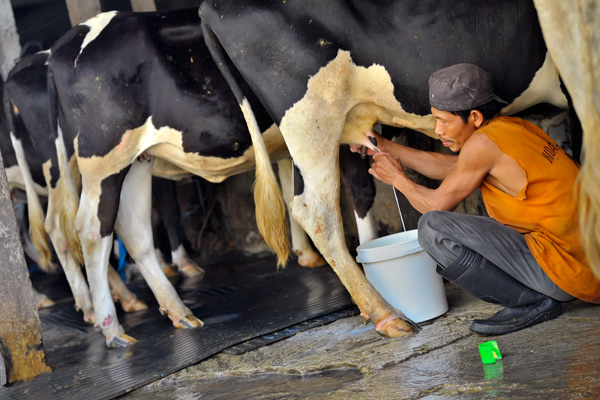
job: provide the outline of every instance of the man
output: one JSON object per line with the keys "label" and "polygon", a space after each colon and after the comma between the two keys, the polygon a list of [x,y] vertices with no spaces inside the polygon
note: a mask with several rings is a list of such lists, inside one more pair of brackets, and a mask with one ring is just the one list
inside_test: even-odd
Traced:
{"label": "man", "polygon": [[[400,145],[375,134],[379,153],[373,154],[372,175],[402,192],[414,207],[423,214],[419,222],[419,244],[438,262],[438,273],[482,300],[506,307],[488,319],[473,321],[469,330],[483,335],[497,335],[516,331],[559,316],[563,312],[561,303],[576,298],[589,302],[600,303],[600,283],[591,272],[581,244],[577,211],[577,196],[574,188],[579,167],[537,126],[521,119],[499,116],[502,101],[494,94],[491,75],[473,64],[457,64],[433,73],[429,80],[429,96],[432,114],[436,117],[436,131],[443,145],[459,155],[425,152]],[[479,187],[490,218],[449,212]],[[417,185],[404,174],[403,165],[430,178],[443,181],[436,190]]]}

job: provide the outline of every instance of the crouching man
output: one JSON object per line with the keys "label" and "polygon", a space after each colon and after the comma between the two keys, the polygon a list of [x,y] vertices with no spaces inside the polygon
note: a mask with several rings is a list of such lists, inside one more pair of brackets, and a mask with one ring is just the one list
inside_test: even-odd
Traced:
{"label": "crouching man", "polygon": [[[491,75],[473,64],[456,64],[433,73],[429,80],[429,96],[432,112],[436,119],[436,132],[445,147],[460,154],[452,155],[416,150],[388,140],[374,133],[380,153],[373,154],[373,162],[370,174],[401,191],[415,208],[423,214],[418,224],[419,244],[438,262],[438,273],[482,300],[505,307],[490,318],[473,321],[469,330],[484,335],[498,335],[516,331],[559,316],[562,312],[562,302],[577,298],[587,302],[600,303],[600,282],[592,273],[583,250],[578,223],[576,182],[579,166],[537,126],[518,118],[499,116],[502,101],[494,94]],[[479,187],[490,218],[450,212],[463,200]],[[437,189],[430,189],[414,183],[404,174],[403,165],[430,178],[443,181]]]}

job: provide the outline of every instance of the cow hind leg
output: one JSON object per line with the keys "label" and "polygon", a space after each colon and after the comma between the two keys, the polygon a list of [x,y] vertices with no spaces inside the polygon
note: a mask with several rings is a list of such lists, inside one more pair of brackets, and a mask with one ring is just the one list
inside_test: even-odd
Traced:
{"label": "cow hind leg", "polygon": [[176,192],[176,184],[172,181],[160,178],[153,178],[154,207],[159,211],[163,225],[167,233],[168,238],[171,251],[172,262],[178,269],[182,273],[187,277],[201,278],[205,275],[205,271],[194,262],[189,256],[180,238],[177,226],[180,219],[180,212]]}
{"label": "cow hind leg", "polygon": [[95,324],[95,317],[91,294],[86,280],[83,274],[80,265],[72,258],[69,246],[59,226],[59,211],[57,208],[62,204],[59,200],[59,196],[55,189],[50,189],[49,192],[47,213],[44,225],[49,237],[54,247],[57,256],[62,267],[72,292],[75,304],[75,308],[82,311],[84,315],[84,321],[91,324]]}
{"label": "cow hind leg", "polygon": [[151,224],[151,211],[152,163],[135,161],[125,179],[121,193],[121,198],[115,226],[116,231],[134,260],[146,282],[152,291],[159,304],[161,313],[167,314],[176,328],[183,328],[198,327],[204,325],[182,302],[172,285],[161,269],[155,253]]}
{"label": "cow hind leg", "polygon": [[119,301],[123,310],[126,312],[133,312],[147,309],[148,307],[145,303],[138,299],[136,295],[128,289],[123,280],[112,265],[108,264],[108,281],[114,301]]}
{"label": "cow hind leg", "polygon": [[53,300],[49,299],[45,294],[41,293],[34,289],[33,288],[33,293],[36,304],[37,309],[41,309],[45,308],[50,307],[56,304]]}
{"label": "cow hind leg", "polygon": [[[134,338],[126,334],[118,320],[108,281],[108,273],[109,257],[113,242],[113,229],[117,211],[119,195],[123,177],[127,170],[102,180],[102,184],[92,181],[94,169],[92,168],[89,175],[82,168],[82,178],[83,188],[75,221],[75,225],[83,254],[89,287],[91,291],[96,322],[101,329],[108,347],[125,347],[136,342]],[[101,192],[99,196],[93,194]]]}
{"label": "cow hind leg", "polygon": [[300,154],[301,159],[295,172],[294,181],[295,194],[292,204],[292,212],[294,217],[311,237],[315,245],[334,270],[360,309],[362,316],[374,322],[377,331],[381,334],[388,337],[400,336],[412,332],[417,327],[410,321],[405,319],[404,315],[387,303],[368,281],[346,247],[339,205],[339,171],[335,149],[333,149],[331,158],[309,156],[308,152]]}
{"label": "cow hind leg", "polygon": [[285,159],[278,162],[278,174],[282,189],[282,194],[288,210],[289,221],[291,230],[292,251],[298,256],[298,264],[304,267],[311,268],[320,267],[326,265],[326,261],[313,247],[308,236],[301,226],[298,224],[292,216],[292,211],[290,208],[290,204],[293,197],[293,164],[291,159]]}

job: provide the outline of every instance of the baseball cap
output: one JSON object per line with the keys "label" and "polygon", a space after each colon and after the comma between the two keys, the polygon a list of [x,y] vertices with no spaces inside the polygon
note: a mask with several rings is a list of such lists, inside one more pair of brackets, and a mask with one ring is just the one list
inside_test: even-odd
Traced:
{"label": "baseball cap", "polygon": [[506,104],[508,103],[501,99],[494,93],[491,74],[477,66],[473,64],[462,63],[450,66],[439,70],[433,73],[429,79],[429,98],[431,106],[441,111],[456,111],[469,110],[493,100]]}

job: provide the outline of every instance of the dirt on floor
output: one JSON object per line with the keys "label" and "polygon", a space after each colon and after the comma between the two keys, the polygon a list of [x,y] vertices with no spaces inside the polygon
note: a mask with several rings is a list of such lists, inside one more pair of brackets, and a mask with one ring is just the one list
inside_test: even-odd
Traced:
{"label": "dirt on floor", "polygon": [[[600,307],[578,301],[563,304],[565,312],[558,318],[521,331],[501,336],[486,337],[471,333],[467,327],[473,318],[488,317],[500,308],[476,299],[453,285],[445,284],[450,308],[446,314],[431,321],[421,324],[422,330],[416,334],[394,339],[383,338],[376,333],[372,323],[367,324],[358,316],[341,319],[333,323],[301,332],[290,338],[238,355],[229,354],[225,351],[202,362],[121,397],[129,400],[164,399],[241,399],[250,398],[273,399],[438,399],[450,398],[471,399],[503,398],[518,399],[600,399],[600,356],[595,346],[600,328]],[[482,364],[477,345],[488,340],[496,340],[503,358],[494,364]]]}

